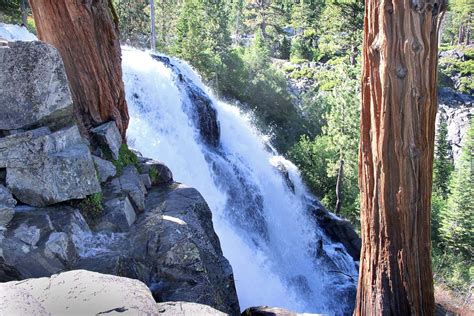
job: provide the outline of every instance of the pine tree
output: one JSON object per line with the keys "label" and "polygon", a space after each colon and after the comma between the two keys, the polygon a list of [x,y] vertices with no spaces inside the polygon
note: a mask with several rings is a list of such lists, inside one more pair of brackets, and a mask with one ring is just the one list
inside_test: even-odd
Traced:
{"label": "pine tree", "polygon": [[469,128],[463,146],[461,156],[455,167],[450,183],[450,193],[445,211],[441,215],[441,234],[444,242],[447,247],[453,250],[458,251],[467,258],[472,257],[474,250],[474,159],[474,119],[471,119]]}
{"label": "pine tree", "polygon": [[150,32],[150,19],[149,4],[147,0],[113,0],[114,4],[119,20],[120,37],[122,41],[138,47],[149,48]]}
{"label": "pine tree", "polygon": [[453,170],[453,164],[450,156],[451,154],[451,146],[448,141],[447,137],[448,133],[448,127],[447,122],[445,116],[441,114],[439,118],[439,125],[436,138],[435,157],[433,171],[433,191],[440,195],[443,199],[447,199],[449,191],[449,181],[451,174]]}

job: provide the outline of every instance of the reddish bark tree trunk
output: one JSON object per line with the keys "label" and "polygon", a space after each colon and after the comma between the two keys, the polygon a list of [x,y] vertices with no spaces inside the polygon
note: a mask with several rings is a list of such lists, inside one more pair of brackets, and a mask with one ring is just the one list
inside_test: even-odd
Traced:
{"label": "reddish bark tree trunk", "polygon": [[363,55],[361,133],[359,168],[361,196],[361,225],[362,245],[358,293],[355,315],[432,315],[434,310],[433,284],[431,262],[430,215],[435,123],[437,108],[437,64],[439,23],[446,6],[445,1],[430,0],[366,0]]}
{"label": "reddish bark tree trunk", "polygon": [[30,0],[30,4],[36,24],[39,39],[51,44],[58,49],[63,60],[70,84],[74,102],[76,116],[83,131],[108,120],[114,119],[124,139],[129,119],[122,78],[121,61],[121,53],[117,25],[112,10],[110,0]]}

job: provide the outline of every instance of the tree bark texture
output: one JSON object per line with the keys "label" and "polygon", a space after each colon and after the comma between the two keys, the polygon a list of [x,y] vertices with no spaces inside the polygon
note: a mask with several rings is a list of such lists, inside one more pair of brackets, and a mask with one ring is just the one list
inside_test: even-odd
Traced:
{"label": "tree bark texture", "polygon": [[363,51],[361,128],[361,139],[359,157],[359,182],[361,193],[361,225],[362,245],[358,291],[355,315],[432,315],[434,311],[433,282],[431,263],[430,216],[435,126],[437,107],[437,65],[439,25],[446,7],[445,0],[366,0]]}
{"label": "tree bark texture", "polygon": [[111,120],[115,121],[124,139],[129,119],[122,78],[121,59],[121,54],[116,17],[110,0],[30,0],[30,4],[36,24],[39,39],[51,44],[58,49],[63,60],[73,96],[76,117],[83,132],[101,123]]}

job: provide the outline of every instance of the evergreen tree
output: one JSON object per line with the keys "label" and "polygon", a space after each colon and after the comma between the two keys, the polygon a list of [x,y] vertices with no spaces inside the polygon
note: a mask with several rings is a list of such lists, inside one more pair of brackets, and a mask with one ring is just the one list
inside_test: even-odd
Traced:
{"label": "evergreen tree", "polygon": [[443,241],[447,247],[453,250],[458,251],[467,258],[472,257],[474,249],[474,164],[474,119],[471,119],[469,128],[463,146],[461,156],[455,167],[450,183],[450,193],[445,211],[441,215],[441,232]]}
{"label": "evergreen tree", "polygon": [[169,53],[171,48],[175,45],[176,36],[177,30],[177,22],[181,12],[182,6],[182,2],[178,0],[155,0],[156,22],[157,42],[157,46],[158,50],[165,53]]}
{"label": "evergreen tree", "polygon": [[322,54],[329,56],[341,55],[349,57],[349,61],[352,66],[356,63],[356,58],[359,54],[360,48],[359,48],[362,38],[364,11],[364,4],[362,0],[338,0],[328,1],[323,11],[320,19],[319,36],[319,48]]}
{"label": "evergreen tree", "polygon": [[437,132],[434,163],[433,172],[433,191],[440,195],[443,199],[447,199],[449,191],[449,181],[453,168],[453,164],[451,160],[451,147],[449,143],[447,138],[448,132],[448,127],[447,122],[445,116],[441,114],[439,118],[439,126]]}
{"label": "evergreen tree", "polygon": [[120,38],[122,41],[132,45],[145,48],[149,48],[150,32],[150,19],[149,4],[147,0],[114,0],[114,7],[119,19]]}
{"label": "evergreen tree", "polygon": [[317,12],[321,11],[324,5],[321,1],[311,0],[299,0],[292,5],[291,24],[294,29],[296,34],[292,41],[291,52],[291,57],[296,60],[301,59],[307,59],[312,60],[317,43],[316,31],[317,25]]}
{"label": "evergreen tree", "polygon": [[205,28],[205,13],[203,0],[189,0],[184,2],[177,24],[176,41],[173,47],[172,52],[178,56],[189,62],[201,72],[204,76],[208,78],[210,74],[209,67],[211,63],[209,44]]}
{"label": "evergreen tree", "polygon": [[449,2],[449,10],[447,14],[447,18],[444,24],[443,37],[443,41],[452,45],[455,44],[469,44],[472,36],[472,31],[474,24],[474,0],[453,0]]}

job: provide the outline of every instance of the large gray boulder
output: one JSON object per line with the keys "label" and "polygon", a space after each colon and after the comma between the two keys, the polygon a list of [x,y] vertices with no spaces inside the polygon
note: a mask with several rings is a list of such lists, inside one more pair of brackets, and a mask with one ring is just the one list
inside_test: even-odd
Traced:
{"label": "large gray boulder", "polygon": [[96,156],[93,156],[93,158],[99,178],[101,183],[105,182],[110,178],[116,175],[117,173],[116,167],[115,167],[113,163],[107,160],[100,158]]}
{"label": "large gray boulder", "polygon": [[158,308],[147,286],[139,281],[121,277],[101,274],[84,270],[74,270],[43,278],[33,279],[17,282],[9,282],[0,284],[0,315],[103,315],[158,315]]}
{"label": "large gray boulder", "polygon": [[209,306],[201,304],[189,302],[164,302],[162,303],[157,303],[158,311],[158,315],[169,316],[226,316],[227,314],[217,310]]}
{"label": "large gray boulder", "polygon": [[112,156],[113,159],[116,160],[119,158],[119,154],[120,148],[122,144],[122,138],[120,133],[114,121],[110,121],[98,126],[91,130],[91,132],[99,146]]}
{"label": "large gray boulder", "polygon": [[238,314],[240,310],[235,288],[232,269],[228,261],[223,255],[218,237],[213,229],[212,214],[206,202],[197,190],[184,185],[175,183],[165,188],[156,188],[149,192],[146,202],[146,210],[133,226],[130,232],[133,256],[147,262],[152,262],[151,271],[153,271],[151,288],[154,295],[161,301],[186,301],[204,304],[230,314]]}
{"label": "large gray boulder", "polygon": [[17,203],[16,201],[6,187],[0,184],[0,229],[2,228],[1,227],[6,225],[10,222],[13,217],[14,213],[14,208]]}
{"label": "large gray boulder", "polygon": [[145,197],[147,193],[147,190],[142,180],[142,179],[135,166],[129,165],[124,168],[121,175],[107,182],[104,186],[104,194],[107,199],[117,197],[125,195],[124,194],[129,196],[131,201],[138,211],[141,212],[145,209]]}
{"label": "large gray boulder", "polygon": [[140,171],[144,174],[149,175],[151,181],[151,185],[154,186],[165,184],[169,184],[169,183],[173,182],[173,175],[170,169],[162,162],[146,158],[139,157],[139,163]]}
{"label": "large gray boulder", "polygon": [[116,232],[120,232],[127,231],[130,227],[136,220],[136,214],[134,209],[128,197],[125,196],[120,197],[109,200],[104,203],[104,214],[98,221],[95,227],[96,230]]}
{"label": "large gray boulder", "polygon": [[101,191],[100,185],[96,175],[93,161],[88,147],[84,142],[77,127],[73,126],[50,134],[44,129],[45,128],[0,138],[0,167],[7,167],[6,183],[9,189],[21,202],[34,206],[45,206],[73,199],[84,198],[88,195]]}
{"label": "large gray boulder", "polygon": [[6,46],[0,47],[0,86],[2,90],[0,94],[0,103],[2,107],[0,114],[0,130],[9,130],[34,127],[46,125],[58,127],[65,126],[73,120],[73,104],[68,82],[61,57],[55,48],[43,42],[34,41],[32,42],[11,42]]}
{"label": "large gray boulder", "polygon": [[315,201],[313,204],[308,206],[308,210],[311,218],[317,222],[318,226],[322,228],[326,235],[334,242],[338,242],[342,244],[349,255],[356,261],[360,261],[361,242],[360,238],[349,221],[336,216],[327,211],[321,203]]}

